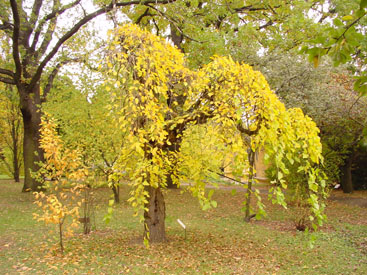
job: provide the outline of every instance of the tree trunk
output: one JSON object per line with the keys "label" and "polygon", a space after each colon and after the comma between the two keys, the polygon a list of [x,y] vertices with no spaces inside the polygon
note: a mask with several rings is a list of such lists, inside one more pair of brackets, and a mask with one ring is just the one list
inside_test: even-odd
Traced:
{"label": "tree trunk", "polygon": [[14,181],[18,183],[20,182],[20,170],[18,164],[18,156],[16,156],[16,157],[13,161],[14,172],[13,177],[14,177]]}
{"label": "tree trunk", "polygon": [[[176,169],[177,164],[176,159],[173,159],[172,162],[172,166],[171,164],[172,170],[166,176],[166,187],[169,189],[178,189],[178,185],[173,183],[172,175],[173,169]],[[174,141],[171,142],[171,145],[168,146],[168,152],[178,152],[180,149],[181,143],[181,139]]]}
{"label": "tree trunk", "polygon": [[43,152],[40,147],[40,127],[41,117],[40,104],[39,87],[38,85],[34,91],[30,92],[24,89],[19,88],[21,112],[23,121],[24,131],[23,147],[24,169],[24,184],[22,192],[33,191],[40,191],[42,187],[42,183],[32,178],[31,172],[36,172],[39,168],[38,162],[43,161]]}
{"label": "tree trunk", "polygon": [[352,167],[353,157],[349,157],[344,165],[341,169],[342,170],[341,181],[341,185],[344,193],[352,193],[353,191],[353,186],[351,169]]}
{"label": "tree trunk", "polygon": [[245,216],[244,221],[246,222],[250,222],[251,218],[252,218],[256,215],[250,215],[250,207],[251,199],[252,187],[254,176],[255,155],[255,152],[254,152],[250,149],[248,150],[249,170],[249,175],[248,186],[246,194],[246,198],[245,205],[246,209],[245,212]]}
{"label": "tree trunk", "polygon": [[167,188],[170,189],[178,189],[178,188],[177,184],[174,184],[172,178],[171,174],[167,174],[166,179]]}
{"label": "tree trunk", "polygon": [[119,185],[114,182],[112,185],[112,189],[114,196],[114,202],[118,204],[119,203],[120,203],[119,193],[120,189],[119,190]]}
{"label": "tree trunk", "polygon": [[148,202],[145,206],[148,210],[144,212],[144,220],[145,218],[144,225],[145,225],[144,230],[144,238],[148,239],[151,242],[163,242],[166,240],[165,235],[165,206],[164,197],[160,188],[156,188],[149,186],[145,188],[149,195]]}
{"label": "tree trunk", "polygon": [[19,182],[20,180],[19,162],[18,155],[19,151],[18,144],[18,137],[17,128],[15,124],[15,122],[13,119],[12,124],[12,133],[13,151],[13,175],[15,182]]}

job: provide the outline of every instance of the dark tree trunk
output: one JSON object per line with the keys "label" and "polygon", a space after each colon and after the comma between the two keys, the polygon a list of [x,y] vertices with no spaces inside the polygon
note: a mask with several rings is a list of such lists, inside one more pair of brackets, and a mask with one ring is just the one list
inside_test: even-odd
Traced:
{"label": "dark tree trunk", "polygon": [[245,208],[246,206],[244,222],[250,222],[251,218],[252,218],[256,215],[250,215],[250,207],[251,199],[252,187],[254,176],[255,155],[255,152],[253,152],[250,148],[248,151],[249,169],[249,173],[248,186],[247,191],[245,197],[246,195]]}
{"label": "dark tree trunk", "polygon": [[19,182],[20,180],[20,171],[18,155],[19,151],[18,144],[19,144],[18,140],[17,125],[14,124],[16,123],[13,119],[12,124],[12,133],[13,151],[13,175],[15,182]]}
{"label": "dark tree trunk", "polygon": [[342,170],[341,181],[341,185],[344,193],[352,193],[353,191],[353,186],[351,169],[352,167],[353,157],[349,157],[346,161],[344,165],[341,169]]}
{"label": "dark tree trunk", "polygon": [[36,172],[39,168],[38,162],[43,161],[43,152],[40,147],[40,128],[41,116],[40,105],[39,86],[37,86],[35,90],[31,92],[27,91],[24,89],[19,88],[21,110],[23,122],[24,130],[23,148],[24,168],[24,181],[23,192],[31,191],[39,191],[42,187],[42,183],[32,178],[31,172]]}
{"label": "dark tree trunk", "polygon": [[120,203],[120,199],[119,195],[120,191],[119,185],[115,183],[112,184],[112,189],[114,196],[114,202],[116,203]]}
{"label": "dark tree trunk", "polygon": [[16,156],[14,155],[15,158],[13,159],[14,175],[13,173],[14,181],[18,183],[19,181],[20,183],[20,172],[19,163],[18,156]]}
{"label": "dark tree trunk", "polygon": [[166,240],[165,235],[165,204],[164,197],[160,188],[156,188],[149,186],[145,188],[149,194],[148,203],[144,206],[149,210],[144,212],[144,220],[145,218],[144,225],[145,223],[144,232],[144,237],[151,242],[163,242]]}
{"label": "dark tree trunk", "polygon": [[[166,185],[168,189],[178,189],[178,188],[177,184],[173,183],[172,174],[174,172],[173,169],[175,169],[177,165],[177,162],[174,158],[172,161],[172,166],[171,164],[172,169],[171,169],[170,173],[167,174],[166,179]],[[170,152],[178,152],[180,149],[181,143],[181,139],[179,139],[177,140],[172,142],[172,144],[168,146],[167,150]]]}
{"label": "dark tree trunk", "polygon": [[173,181],[171,174],[169,174],[166,176],[166,180],[167,188],[170,189],[178,189],[178,188],[177,184],[174,184]]}

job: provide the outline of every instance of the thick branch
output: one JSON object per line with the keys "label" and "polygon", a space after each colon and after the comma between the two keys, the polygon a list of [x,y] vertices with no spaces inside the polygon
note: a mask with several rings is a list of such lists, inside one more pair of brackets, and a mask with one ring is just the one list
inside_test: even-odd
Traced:
{"label": "thick branch", "polygon": [[238,131],[240,131],[240,133],[243,133],[249,136],[251,136],[256,135],[259,129],[259,127],[257,127],[257,129],[252,131],[243,127],[244,126],[240,123],[237,123],[236,128],[237,126]]}
{"label": "thick branch", "polygon": [[[183,132],[190,123],[192,123],[198,125],[206,123],[208,120],[214,117],[214,111],[205,112],[201,111],[196,111],[193,115],[185,117],[183,122],[179,123],[174,122],[170,123],[165,126],[165,130],[169,133],[176,133],[173,135],[168,135],[168,139],[171,143],[175,143],[177,141],[173,140],[176,139],[178,135],[182,135]],[[163,149],[165,149],[170,146],[166,143],[163,147]],[[172,128],[173,124],[174,126],[173,130]]]}
{"label": "thick branch", "polygon": [[29,46],[29,39],[35,27],[35,25],[38,19],[41,7],[42,7],[43,1],[44,0],[34,0],[34,3],[32,9],[31,15],[29,21],[29,23],[25,36],[28,42],[27,43]]}
{"label": "thick branch", "polygon": [[0,82],[2,82],[8,84],[15,85],[16,83],[14,79],[4,77],[0,77]]}
{"label": "thick branch", "polygon": [[2,74],[12,77],[14,77],[15,74],[13,74],[15,73],[9,70],[0,68],[0,74]]}
{"label": "thick branch", "polygon": [[21,65],[19,53],[19,41],[20,23],[20,19],[18,10],[17,1],[15,0],[10,0],[13,15],[14,25],[13,35],[12,39],[13,41],[12,45],[13,47],[13,57],[15,64],[16,70],[15,77],[15,81],[16,83],[20,81],[21,73]]}
{"label": "thick branch", "polygon": [[36,54],[39,57],[43,55],[46,51],[52,39],[54,32],[57,19],[56,17],[52,19],[49,24],[46,32],[43,37],[43,40],[39,48],[37,49]]}
{"label": "thick branch", "polygon": [[114,166],[113,165],[117,159],[117,157],[115,157],[110,163],[105,156],[104,152],[100,149],[98,150],[101,154],[101,156],[106,166],[110,169]]}
{"label": "thick branch", "polygon": [[75,6],[80,3],[81,0],[77,0],[67,5],[62,6],[60,9],[54,10],[49,14],[44,17],[39,23],[35,31],[35,33],[33,41],[31,46],[32,50],[35,50],[36,44],[38,43],[39,37],[44,26],[46,22],[60,15],[66,11],[67,10],[74,7]]}
{"label": "thick branch", "polygon": [[39,15],[40,9],[43,3],[43,0],[35,0],[34,3],[32,10],[31,16],[30,19],[30,25],[33,26],[34,26],[34,25],[37,20]]}
{"label": "thick branch", "polygon": [[[53,58],[65,41],[66,41],[70,38],[83,26],[96,17],[100,15],[108,12],[112,10],[115,5],[112,3],[107,6],[103,7],[100,9],[88,15],[83,18],[77,23],[66,33],[60,38],[54,47],[48,55],[44,59],[38,67],[36,72],[31,81],[30,86],[30,91],[35,86],[40,79],[42,73],[45,67],[49,61]],[[121,7],[126,6],[144,4],[142,5],[153,4],[166,4],[171,3],[177,0],[160,0],[162,1],[154,0],[148,0],[144,1],[136,0],[132,1],[120,3],[116,3],[116,7]],[[14,1],[16,0],[11,0]]]}
{"label": "thick branch", "polygon": [[[244,6],[240,8],[235,8],[234,10],[235,12],[240,13],[247,11],[251,12],[258,11],[264,11],[269,10],[269,7],[253,7],[253,5],[248,5],[250,6]],[[270,9],[274,11],[274,9],[280,8],[282,6],[280,5],[276,5],[278,6],[270,7]]]}
{"label": "thick branch", "polygon": [[53,86],[54,80],[57,75],[59,71],[62,66],[67,64],[71,62],[76,62],[80,60],[78,59],[66,59],[68,60],[64,60],[56,65],[50,74],[48,78],[48,80],[43,92],[43,100],[45,100],[46,99],[49,92]]}
{"label": "thick branch", "polygon": [[53,10],[51,13],[44,17],[43,21],[42,19],[43,24],[47,21],[52,19],[60,15],[66,11],[67,10],[74,7],[74,6],[78,5],[81,1],[82,0],[77,0],[73,2],[63,6],[59,9],[57,10]]}
{"label": "thick branch", "polygon": [[175,20],[170,17],[165,13],[161,11],[153,6],[149,5],[149,3],[145,3],[145,5],[154,10],[161,16],[171,23],[179,32],[181,35],[183,37],[192,41],[199,43],[204,43],[203,41],[199,41],[185,34],[181,28],[180,28]]}
{"label": "thick branch", "polygon": [[147,16],[151,16],[152,14],[149,13],[149,7],[143,12],[145,13],[143,13],[136,19],[134,23],[136,24],[140,24],[141,20],[145,17]]}
{"label": "thick branch", "polygon": [[12,28],[12,24],[6,21],[3,21],[3,24],[0,24],[0,30],[12,30],[13,26]]}
{"label": "thick branch", "polygon": [[269,20],[266,24],[259,26],[258,30],[261,30],[268,27],[273,25],[274,24],[273,20]]}

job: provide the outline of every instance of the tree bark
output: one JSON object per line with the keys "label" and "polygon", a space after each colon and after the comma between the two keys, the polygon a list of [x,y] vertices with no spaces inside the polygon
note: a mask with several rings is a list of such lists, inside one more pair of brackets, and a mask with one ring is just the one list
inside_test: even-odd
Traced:
{"label": "tree bark", "polygon": [[40,103],[41,105],[40,98],[39,88],[38,84],[34,91],[29,92],[21,88],[19,89],[21,110],[23,122],[24,130],[23,148],[24,168],[24,183],[23,187],[22,192],[33,191],[40,191],[42,188],[42,183],[36,180],[32,177],[31,173],[38,171],[39,167],[38,162],[43,161],[43,152],[40,146],[40,126],[41,118]]}
{"label": "tree bark", "polygon": [[171,174],[167,174],[166,179],[166,184],[168,189],[178,189],[178,188],[177,184],[174,184],[173,181]]}
{"label": "tree bark", "polygon": [[114,196],[114,202],[118,204],[119,203],[120,203],[119,193],[120,189],[119,190],[119,185],[115,183],[112,184],[112,189]]}
{"label": "tree bark", "polygon": [[[175,169],[177,165],[176,161],[174,158],[172,165],[171,164],[172,169],[166,176],[166,187],[169,189],[178,189],[178,185],[173,183],[172,175],[173,169]],[[180,149],[182,140],[180,139],[176,139],[178,140],[171,141],[171,145],[168,146],[167,149],[168,152],[178,152]],[[176,135],[177,137],[177,134]]]}
{"label": "tree bark", "polygon": [[12,123],[12,134],[13,152],[13,175],[15,182],[19,182],[20,180],[20,171],[18,155],[19,151],[18,144],[19,144],[18,137],[19,137],[17,131],[17,125],[15,125],[15,120],[13,120]]}
{"label": "tree bark", "polygon": [[342,170],[341,181],[341,185],[344,193],[352,193],[354,189],[353,188],[352,175],[351,171],[353,159],[353,158],[351,155],[346,161],[344,165],[341,169]]}
{"label": "tree bark", "polygon": [[246,194],[245,208],[246,206],[244,221],[246,222],[250,222],[251,218],[252,218],[256,215],[250,215],[250,207],[251,199],[252,187],[254,176],[255,155],[255,152],[254,152],[250,149],[248,150],[249,170],[249,175],[248,186]]}
{"label": "tree bark", "polygon": [[165,233],[165,203],[163,194],[160,188],[156,188],[149,186],[145,188],[149,195],[148,202],[144,205],[148,210],[144,212],[144,238],[148,239],[151,242],[163,242],[166,240]]}

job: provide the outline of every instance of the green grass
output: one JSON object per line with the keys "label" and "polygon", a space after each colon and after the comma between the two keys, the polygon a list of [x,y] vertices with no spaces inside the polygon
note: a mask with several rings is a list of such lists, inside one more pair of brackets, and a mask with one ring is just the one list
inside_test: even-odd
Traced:
{"label": "green grass", "polygon": [[[295,230],[293,220],[297,213],[294,209],[285,210],[267,203],[268,216],[263,221],[254,221],[248,224],[242,221],[243,214],[240,210],[244,196],[243,192],[238,192],[232,196],[230,190],[217,190],[214,196],[218,203],[218,208],[203,212],[200,208],[198,202],[187,193],[183,193],[179,190],[169,190],[165,192],[167,213],[166,224],[168,242],[163,244],[154,244],[147,248],[142,245],[143,226],[133,215],[133,211],[126,201],[129,191],[127,186],[123,186],[121,192],[122,202],[115,207],[112,222],[107,225],[102,221],[111,192],[107,189],[97,189],[96,194],[96,230],[87,236],[81,234],[81,228],[73,238],[66,238],[66,251],[63,257],[58,252],[56,233],[50,233],[51,226],[46,227],[32,219],[32,214],[37,208],[33,203],[33,195],[21,193],[21,185],[9,181],[1,180],[0,188],[0,269],[2,274],[118,274],[122,273],[139,274],[367,274],[367,209],[349,206],[332,201],[328,203],[327,213],[330,221],[321,231],[315,233],[317,240],[313,249],[309,247],[309,236]],[[187,237],[185,241],[183,230],[176,221],[179,217],[187,226]]]}
{"label": "green grass", "polygon": [[0,174],[0,180],[7,180],[11,178],[9,176],[4,174]]}

